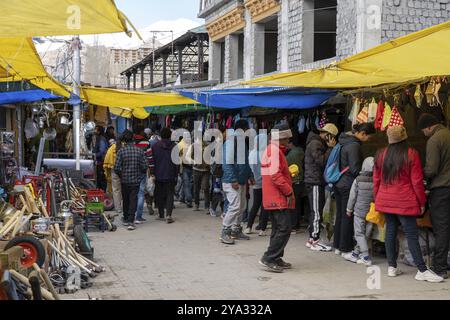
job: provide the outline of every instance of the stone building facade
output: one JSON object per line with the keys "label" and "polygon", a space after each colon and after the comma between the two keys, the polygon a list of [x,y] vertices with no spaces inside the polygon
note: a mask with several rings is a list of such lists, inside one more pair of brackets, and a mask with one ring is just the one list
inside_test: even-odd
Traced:
{"label": "stone building facade", "polygon": [[218,80],[226,86],[237,84],[241,81],[273,73],[297,71],[319,67],[368,49],[379,44],[396,38],[450,20],[450,0],[201,0],[199,17],[205,19],[210,39],[210,57],[209,80]]}

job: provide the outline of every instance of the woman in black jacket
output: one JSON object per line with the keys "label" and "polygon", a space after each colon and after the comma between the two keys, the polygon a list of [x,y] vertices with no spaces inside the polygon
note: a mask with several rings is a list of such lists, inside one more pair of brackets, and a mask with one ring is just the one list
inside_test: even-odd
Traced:
{"label": "woman in black jacket", "polygon": [[376,133],[373,123],[366,123],[362,124],[357,124],[353,126],[353,131],[348,133],[341,134],[339,138],[339,142],[342,146],[340,158],[340,171],[346,171],[334,188],[337,210],[334,231],[334,243],[335,253],[339,255],[351,252],[354,246],[354,240],[353,217],[348,217],[346,213],[347,204],[349,199],[350,192],[353,182],[359,174],[362,167],[363,157],[361,147],[362,143],[369,141],[370,137]]}

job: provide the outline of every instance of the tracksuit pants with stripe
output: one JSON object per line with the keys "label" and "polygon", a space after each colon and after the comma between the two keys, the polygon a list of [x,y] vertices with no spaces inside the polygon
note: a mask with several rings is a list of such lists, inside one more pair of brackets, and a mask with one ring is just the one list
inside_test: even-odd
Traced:
{"label": "tracksuit pants with stripe", "polygon": [[309,227],[310,238],[316,241],[320,239],[320,233],[321,225],[323,217],[323,211],[325,204],[325,186],[313,185],[308,184],[307,187],[308,197],[310,206],[310,210]]}

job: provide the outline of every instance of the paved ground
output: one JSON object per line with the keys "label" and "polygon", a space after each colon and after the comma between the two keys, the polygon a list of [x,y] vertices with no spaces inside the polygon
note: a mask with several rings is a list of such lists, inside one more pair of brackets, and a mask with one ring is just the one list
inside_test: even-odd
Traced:
{"label": "paved ground", "polygon": [[288,245],[285,259],[293,264],[295,268],[282,274],[267,273],[259,266],[258,260],[268,245],[268,237],[261,238],[256,235],[252,236],[252,240],[238,243],[234,246],[225,246],[218,241],[221,219],[187,209],[181,204],[175,212],[176,223],[169,225],[146,216],[150,220],[133,232],[126,231],[121,225],[116,233],[90,233],[95,249],[95,256],[98,261],[107,267],[107,271],[94,279],[94,286],[88,290],[83,290],[65,298],[86,299],[88,293],[92,298],[111,299],[141,299],[164,300],[180,299],[184,300],[199,299],[241,300],[250,299],[425,299],[450,299],[450,281],[439,284],[434,284],[418,282],[413,279],[416,271],[412,268],[400,265],[405,274],[397,278],[388,278],[385,274],[387,267],[384,259],[376,259],[374,263],[381,267],[381,289],[370,290],[366,287],[369,276],[365,267],[347,262],[333,253],[322,253],[312,252],[304,246],[306,234],[293,235]]}

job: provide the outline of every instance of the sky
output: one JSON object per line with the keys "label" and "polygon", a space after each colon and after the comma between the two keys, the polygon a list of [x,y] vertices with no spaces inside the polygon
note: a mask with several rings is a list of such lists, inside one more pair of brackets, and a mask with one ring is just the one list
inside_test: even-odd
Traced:
{"label": "sky", "polygon": [[137,28],[144,28],[160,20],[174,20],[182,18],[200,22],[201,24],[203,21],[197,18],[199,7],[199,0],[116,0],[116,3],[120,10],[124,12]]}

